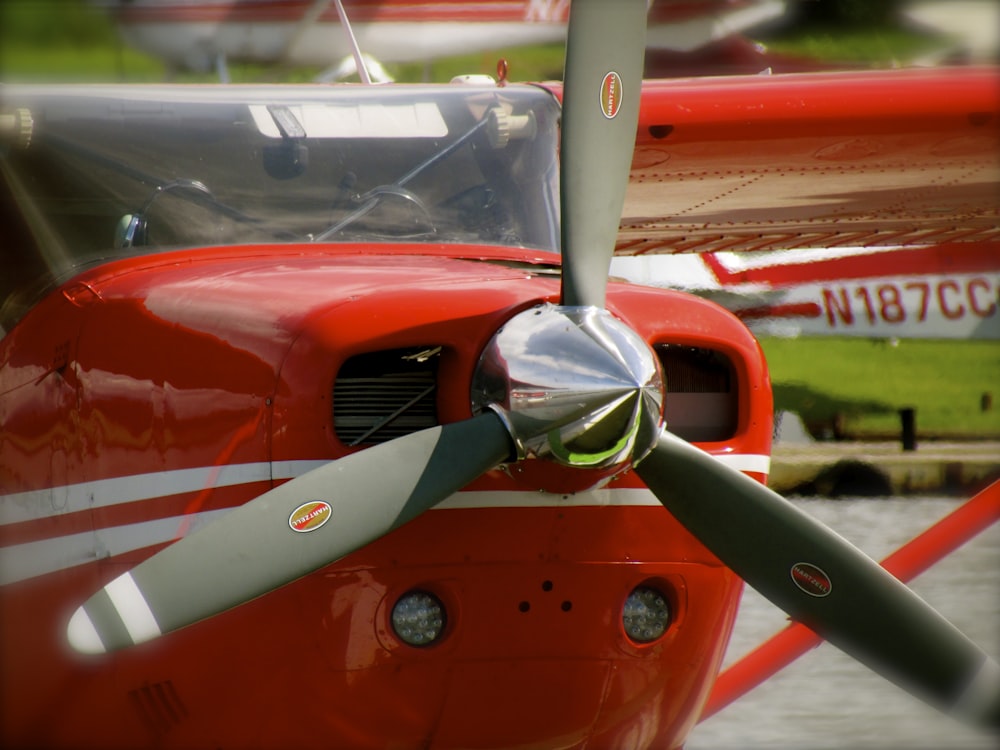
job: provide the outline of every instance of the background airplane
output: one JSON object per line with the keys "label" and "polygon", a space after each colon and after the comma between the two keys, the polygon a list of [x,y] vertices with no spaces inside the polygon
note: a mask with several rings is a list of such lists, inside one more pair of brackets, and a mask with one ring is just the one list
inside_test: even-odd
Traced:
{"label": "background airplane", "polygon": [[[227,62],[249,61],[328,67],[320,79],[338,79],[355,72],[351,48],[342,32],[337,3],[330,0],[108,0],[98,3],[112,14],[126,42],[178,68],[205,71],[217,68],[225,81]],[[508,0],[475,4],[460,0],[417,2],[410,0],[346,0],[343,5],[359,45],[377,81],[390,79],[381,63],[421,61],[482,50],[565,41],[569,0]],[[745,28],[779,17],[785,10],[784,0],[715,0],[693,3],[682,0],[659,0],[649,3],[647,41],[652,50],[688,54],[731,38]],[[717,50],[720,56],[746,56],[746,50]],[[753,73],[768,66],[766,61],[742,61],[755,67]]]}
{"label": "background airplane", "polygon": [[611,273],[637,283],[684,289],[716,301],[734,312],[759,334],[789,336],[847,336],[873,338],[972,339],[1000,340],[1000,257],[989,244],[945,245],[900,248],[886,247],[820,248],[774,252],[716,252],[693,255],[639,255],[615,257]]}

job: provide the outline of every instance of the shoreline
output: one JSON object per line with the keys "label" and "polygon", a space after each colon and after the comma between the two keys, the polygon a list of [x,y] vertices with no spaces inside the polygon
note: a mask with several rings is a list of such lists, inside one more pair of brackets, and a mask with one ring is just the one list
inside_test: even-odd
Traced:
{"label": "shoreline", "polygon": [[1000,478],[1000,440],[966,441],[918,442],[914,450],[904,451],[900,442],[821,441],[808,443],[777,441],[773,446],[768,486],[781,494],[802,495],[869,497],[897,495],[971,495]]}

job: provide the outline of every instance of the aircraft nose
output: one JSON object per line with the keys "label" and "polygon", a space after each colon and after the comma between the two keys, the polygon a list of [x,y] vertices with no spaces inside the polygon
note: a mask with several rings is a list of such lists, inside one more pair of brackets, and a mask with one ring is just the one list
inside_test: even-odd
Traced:
{"label": "aircraft nose", "polygon": [[[442,557],[441,541],[461,527],[471,539],[466,549],[443,552],[453,563],[434,560],[411,566],[391,552],[379,566],[378,543],[356,556],[350,570],[313,575],[297,584],[301,623],[322,623],[318,644],[328,665],[329,721],[348,721],[362,735],[379,736],[390,723],[400,745],[443,748],[600,747],[675,747],[690,727],[684,721],[706,696],[721,655],[721,641],[704,635],[723,631],[732,620],[738,579],[716,563],[712,563],[653,506],[626,514],[614,508],[527,508],[513,513],[458,509],[434,512],[401,529],[392,550],[412,549],[416,557],[433,548]],[[647,528],[650,541],[671,539],[671,562],[613,562],[582,556],[579,551],[614,546],[623,523]],[[626,610],[634,614],[636,591],[661,593],[668,615],[663,627],[647,638],[624,623]],[[407,644],[392,617],[399,602],[413,602],[430,617],[418,618],[430,626],[428,638]],[[546,546],[531,542],[542,536],[552,541]],[[497,541],[505,537],[520,541],[514,546]]]}

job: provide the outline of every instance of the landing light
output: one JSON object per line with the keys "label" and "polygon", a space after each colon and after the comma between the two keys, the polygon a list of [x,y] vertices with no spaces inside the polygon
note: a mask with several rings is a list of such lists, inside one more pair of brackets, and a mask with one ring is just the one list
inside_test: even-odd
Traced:
{"label": "landing light", "polygon": [[664,634],[670,622],[670,608],[666,597],[657,589],[647,586],[638,586],[630,593],[624,604],[622,618],[624,629],[629,638],[638,643],[649,643],[658,639]]}
{"label": "landing light", "polygon": [[445,611],[441,602],[432,594],[422,591],[412,591],[405,594],[397,601],[392,610],[391,619],[393,629],[397,637],[408,645],[419,647],[430,645],[439,639],[443,633],[446,621]]}

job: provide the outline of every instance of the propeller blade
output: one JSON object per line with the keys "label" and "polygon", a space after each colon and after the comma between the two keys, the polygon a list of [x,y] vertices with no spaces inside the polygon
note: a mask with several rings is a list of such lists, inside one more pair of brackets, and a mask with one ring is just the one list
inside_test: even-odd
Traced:
{"label": "propeller blade", "polygon": [[609,2],[605,0],[574,0],[571,9],[566,50],[561,147],[562,305],[604,307],[606,283],[624,203],[637,127],[644,55],[647,1]]}
{"label": "propeller blade", "polygon": [[994,726],[1000,723],[1000,666],[913,592],[854,546],[771,490],[665,430],[653,452],[635,469],[665,507],[715,555],[770,601],[832,643],[903,688],[946,711]]}
{"label": "propeller blade", "polygon": [[168,547],[108,584],[76,611],[67,629],[71,646],[84,653],[104,653],[152,639],[254,599],[346,555],[419,515],[510,456],[512,440],[499,418],[490,411],[465,421],[423,430],[333,461],[271,490]]}

